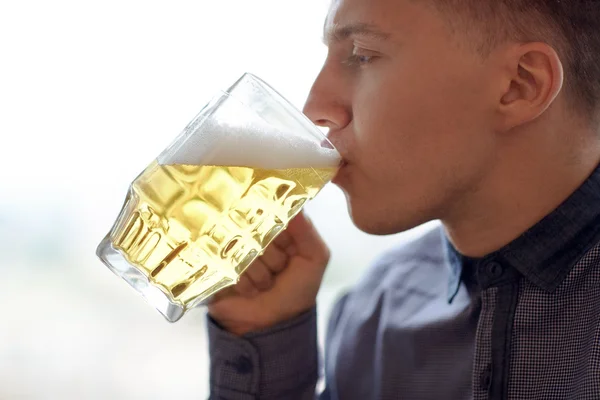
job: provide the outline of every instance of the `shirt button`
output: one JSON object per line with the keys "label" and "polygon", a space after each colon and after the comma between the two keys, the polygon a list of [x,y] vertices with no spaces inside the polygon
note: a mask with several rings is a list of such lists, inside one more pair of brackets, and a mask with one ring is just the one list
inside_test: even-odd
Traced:
{"label": "shirt button", "polygon": [[240,374],[247,374],[253,371],[253,367],[251,360],[248,357],[244,356],[239,356],[241,357],[238,357],[233,365],[236,371]]}
{"label": "shirt button", "polygon": [[491,387],[492,373],[492,369],[491,364],[488,364],[487,366],[481,374],[480,377],[480,385],[482,390],[487,392],[490,388]]}
{"label": "shirt button", "polygon": [[502,276],[504,269],[500,263],[496,262],[489,262],[491,263],[487,264],[486,269],[488,276],[493,279],[496,279]]}

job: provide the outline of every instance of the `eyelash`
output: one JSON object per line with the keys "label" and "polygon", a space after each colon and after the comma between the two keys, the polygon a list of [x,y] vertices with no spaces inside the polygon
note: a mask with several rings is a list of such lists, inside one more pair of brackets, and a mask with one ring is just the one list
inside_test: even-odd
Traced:
{"label": "eyelash", "polygon": [[361,66],[366,65],[372,63],[374,57],[372,56],[366,56],[362,55],[352,54],[352,55],[348,57],[345,63],[350,66],[356,66],[354,65]]}
{"label": "eyelash", "polygon": [[349,66],[356,66],[361,67],[372,63],[376,57],[374,56],[370,56],[358,54],[356,52],[356,48],[355,48],[350,56],[346,59],[344,63]]}

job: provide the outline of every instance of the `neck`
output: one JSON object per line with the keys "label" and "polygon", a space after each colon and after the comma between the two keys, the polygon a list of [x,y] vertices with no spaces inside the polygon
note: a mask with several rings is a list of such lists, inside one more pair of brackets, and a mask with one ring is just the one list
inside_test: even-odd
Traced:
{"label": "neck", "polygon": [[600,161],[600,142],[593,133],[583,130],[565,130],[556,129],[527,133],[517,132],[502,138],[499,155],[480,185],[463,198],[447,218],[441,218],[448,237],[457,250],[464,255],[472,257],[482,257],[505,246],[530,228],[555,209],[571,195],[585,181],[598,165]]}

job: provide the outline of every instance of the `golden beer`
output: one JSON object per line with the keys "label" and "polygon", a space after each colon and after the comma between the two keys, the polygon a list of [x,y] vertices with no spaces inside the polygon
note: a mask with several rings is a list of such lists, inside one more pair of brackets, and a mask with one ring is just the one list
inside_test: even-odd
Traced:
{"label": "golden beer", "polygon": [[218,291],[236,283],[243,272],[301,209],[306,201],[314,197],[336,173],[341,159],[340,154],[313,123],[265,82],[251,74],[245,74],[225,92],[218,93],[182,131],[131,184],[124,204],[117,219],[96,250],[96,254],[107,267],[131,286],[170,322],[176,322],[190,309],[199,304],[205,304]]}
{"label": "golden beer", "polygon": [[199,303],[224,287],[235,283],[246,268],[301,209],[305,201],[314,197],[336,172],[337,165],[324,168],[267,169],[233,166],[160,165],[155,161],[146,168],[131,185],[127,198],[119,216],[107,238],[113,247],[147,278],[150,284],[158,288],[173,302],[185,309]]}

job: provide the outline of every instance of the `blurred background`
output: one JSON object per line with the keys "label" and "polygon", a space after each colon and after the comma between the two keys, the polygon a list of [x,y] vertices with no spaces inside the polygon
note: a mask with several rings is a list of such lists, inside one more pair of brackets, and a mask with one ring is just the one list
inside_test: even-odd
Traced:
{"label": "blurred background", "polygon": [[[168,2],[152,0],[55,1],[23,0],[0,3],[0,267],[0,399],[199,399],[208,397],[208,363],[203,308],[193,310],[176,324],[170,324],[96,258],[95,249],[116,218],[131,180],[181,131],[217,90],[226,88],[245,72],[257,73],[300,109],[327,53],[320,39],[329,0],[282,1],[278,0],[181,0]],[[419,229],[391,237],[372,237],[355,230],[349,219],[342,193],[330,184],[306,209],[332,249],[332,258],[319,299],[321,341],[329,311],[337,296],[359,277],[374,257],[384,249],[417,233]]]}

